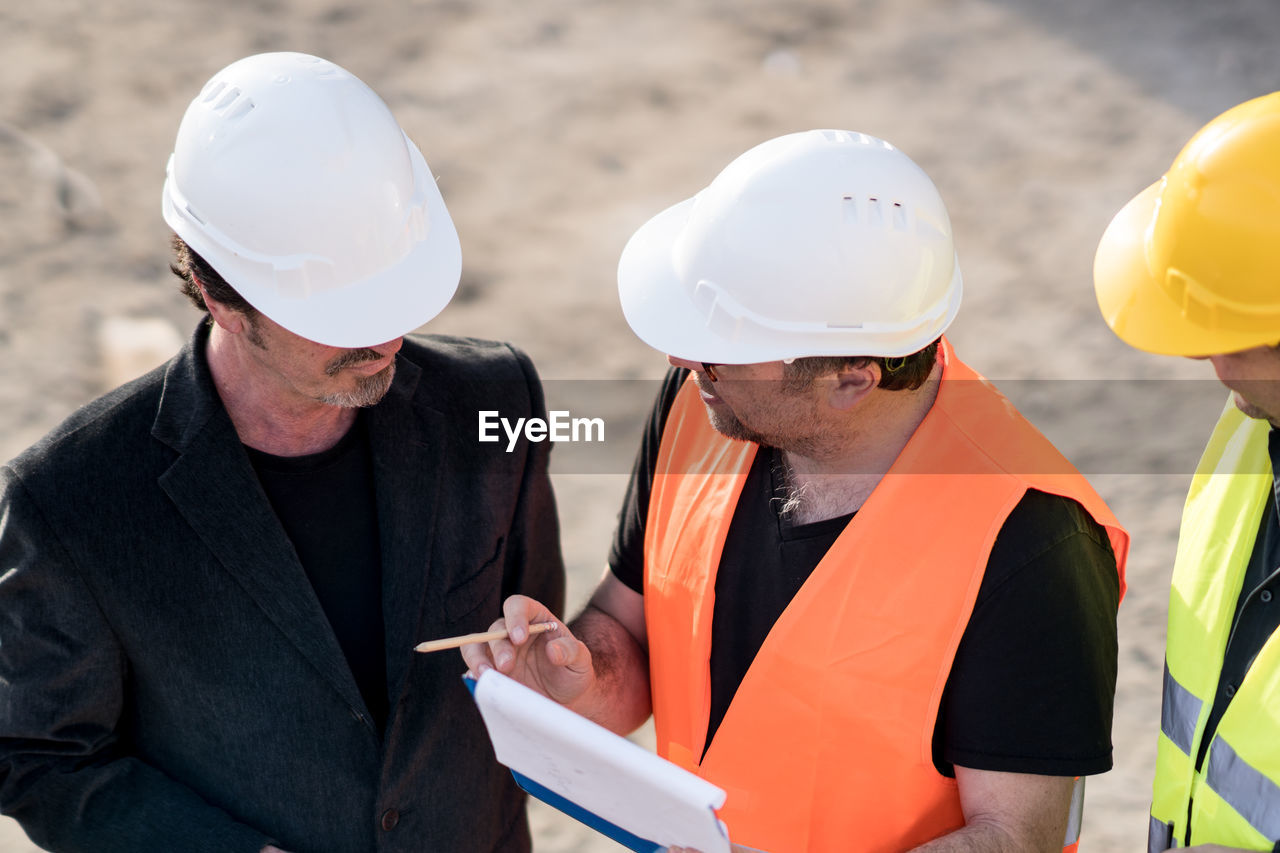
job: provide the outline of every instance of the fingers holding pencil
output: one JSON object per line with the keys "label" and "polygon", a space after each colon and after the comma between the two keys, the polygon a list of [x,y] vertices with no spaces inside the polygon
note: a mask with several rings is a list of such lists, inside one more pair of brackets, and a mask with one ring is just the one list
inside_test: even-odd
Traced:
{"label": "fingers holding pencil", "polygon": [[[594,677],[589,650],[545,606],[533,599],[517,595],[507,599],[503,604],[504,617],[495,621],[488,632],[461,646],[461,653],[471,675],[478,676],[489,668],[494,668],[561,703],[568,703],[587,689]],[[541,628],[549,622],[553,627]]]}
{"label": "fingers holding pencil", "polygon": [[558,619],[543,604],[526,596],[516,595],[508,598],[503,604],[503,616],[491,624],[489,634],[485,639],[461,646],[462,655],[473,674],[478,675],[487,667],[491,666],[506,674],[510,674],[518,656],[531,637],[536,637],[537,633],[530,633],[530,625],[548,623],[559,624]]}

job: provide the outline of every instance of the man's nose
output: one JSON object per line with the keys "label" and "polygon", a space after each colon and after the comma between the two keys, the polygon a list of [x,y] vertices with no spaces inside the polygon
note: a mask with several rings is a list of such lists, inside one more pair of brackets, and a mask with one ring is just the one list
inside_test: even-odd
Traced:
{"label": "man's nose", "polygon": [[695,372],[702,371],[702,363],[679,358],[668,354],[667,359],[672,366],[685,368]]}
{"label": "man's nose", "polygon": [[395,355],[403,345],[403,337],[399,337],[373,347],[369,347],[384,357]]}

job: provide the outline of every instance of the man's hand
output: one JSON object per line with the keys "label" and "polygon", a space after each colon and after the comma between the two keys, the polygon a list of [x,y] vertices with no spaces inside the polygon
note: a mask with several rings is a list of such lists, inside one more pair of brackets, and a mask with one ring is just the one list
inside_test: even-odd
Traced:
{"label": "man's hand", "polygon": [[273,845],[266,845],[259,853],[287,853]]}
{"label": "man's hand", "polygon": [[[580,641],[541,603],[522,595],[516,595],[507,599],[503,606],[504,617],[497,620],[490,626],[491,630],[506,629],[509,639],[464,645],[460,650],[471,674],[477,677],[487,669],[493,668],[563,705],[570,705],[593,687],[595,676],[590,649]],[[528,625],[537,622],[555,622],[557,627],[551,631],[530,635]]]}
{"label": "man's hand", "polygon": [[[493,668],[618,734],[633,732],[650,714],[650,702],[643,602],[642,595],[624,586],[608,569],[584,611],[574,619],[572,632],[557,620],[552,612],[535,600],[519,595],[509,597],[503,606],[504,617],[494,622],[492,628],[507,630],[508,640],[463,645],[461,652],[471,674],[478,676],[487,668]],[[554,631],[530,635],[527,626],[539,622],[556,622]]]}

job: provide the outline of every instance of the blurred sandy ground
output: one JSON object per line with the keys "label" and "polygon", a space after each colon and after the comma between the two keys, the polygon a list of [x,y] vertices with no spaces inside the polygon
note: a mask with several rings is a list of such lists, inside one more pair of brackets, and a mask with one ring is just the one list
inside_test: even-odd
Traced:
{"label": "blurred sandy ground", "polygon": [[[1132,353],[1113,339],[1096,314],[1089,281],[1094,244],[1114,210],[1161,172],[1196,127],[1230,105],[1280,86],[1280,7],[1272,0],[1073,0],[798,0],[694,0],[687,2],[432,0],[194,0],[41,1],[0,5],[0,456],[13,456],[80,404],[172,352],[195,320],[166,273],[168,236],[157,205],[165,161],[185,106],[215,69],[252,52],[289,49],[321,54],[348,68],[377,89],[428,157],[462,235],[465,270],[461,292],[431,330],[511,339],[529,351],[547,379],[653,378],[665,365],[624,327],[613,292],[616,257],[630,232],[650,215],[698,190],[732,157],[767,137],[813,127],[847,127],[891,139],[932,174],[951,210],[968,292],[951,337],[967,360],[992,378],[1032,380],[1029,396],[1055,400],[1074,378],[1208,378],[1206,366]],[[1129,594],[1120,618],[1122,655],[1115,730],[1116,770],[1089,782],[1084,843],[1089,851],[1138,851],[1143,847],[1158,708],[1166,589],[1182,493],[1221,396],[1174,392],[1112,411],[1088,391],[1069,417],[1040,425],[1093,462],[1088,472],[1134,535]],[[575,608],[598,578],[625,479],[629,451],[616,462],[556,475]],[[534,808],[539,853],[620,850],[556,814]],[[32,850],[13,824],[2,824],[0,853]]]}

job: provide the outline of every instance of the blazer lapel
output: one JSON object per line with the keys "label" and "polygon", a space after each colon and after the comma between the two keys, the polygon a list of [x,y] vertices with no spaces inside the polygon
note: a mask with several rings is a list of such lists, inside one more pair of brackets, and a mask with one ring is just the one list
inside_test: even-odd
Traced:
{"label": "blazer lapel", "polygon": [[401,358],[397,364],[396,380],[385,399],[369,411],[369,428],[374,466],[375,490],[380,534],[387,677],[393,712],[417,643],[427,638],[419,636],[427,596],[430,555],[434,536],[446,437],[445,415],[434,409],[413,403],[421,376],[421,368]]}
{"label": "blazer lapel", "polygon": [[185,350],[170,364],[152,435],[180,452],[176,462],[159,478],[159,484],[213,555],[306,659],[353,708],[367,711],[349,666],[292,545],[280,525],[214,387],[201,352],[206,335],[202,327]]}

